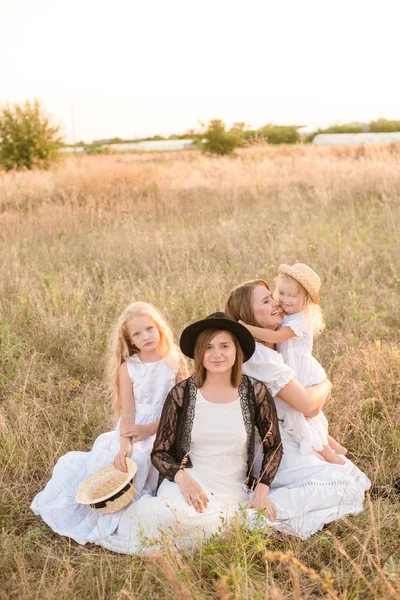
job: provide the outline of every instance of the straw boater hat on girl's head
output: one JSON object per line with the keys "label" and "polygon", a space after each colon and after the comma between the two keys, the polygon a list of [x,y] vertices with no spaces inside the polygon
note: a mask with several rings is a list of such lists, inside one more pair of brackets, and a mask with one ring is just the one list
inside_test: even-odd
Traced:
{"label": "straw boater hat on girl's head", "polygon": [[278,269],[278,274],[284,274],[288,275],[300,283],[306,290],[314,303],[319,304],[320,300],[319,296],[319,292],[321,285],[321,281],[317,273],[305,264],[301,263],[297,263],[292,266],[284,264],[280,265]]}
{"label": "straw boater hat on girl's head", "polygon": [[111,465],[99,471],[83,482],[79,488],[75,498],[78,503],[91,506],[92,508],[97,509],[104,514],[111,514],[120,510],[129,504],[134,498],[136,494],[136,490],[134,484],[134,477],[137,470],[137,466],[135,462],[129,458],[125,458],[127,472],[125,473]]}
{"label": "straw boater hat on girl's head", "polygon": [[194,358],[195,345],[199,334],[205,330],[214,329],[218,331],[227,331],[231,333],[236,337],[243,352],[244,358],[244,362],[248,360],[253,354],[255,350],[255,342],[253,337],[249,331],[243,326],[229,317],[224,312],[216,312],[203,319],[192,324],[185,328],[182,333],[180,339],[180,347],[183,353],[190,358]]}

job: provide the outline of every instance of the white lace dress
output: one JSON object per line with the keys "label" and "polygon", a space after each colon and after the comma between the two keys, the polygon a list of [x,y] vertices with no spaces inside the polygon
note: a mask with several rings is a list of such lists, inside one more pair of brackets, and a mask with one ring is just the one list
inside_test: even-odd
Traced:
{"label": "white lace dress", "polygon": [[135,554],[150,551],[154,543],[150,545],[148,539],[155,538],[164,532],[171,536],[178,547],[191,548],[204,538],[210,536],[228,523],[237,512],[240,505],[244,505],[249,498],[244,484],[247,476],[247,436],[239,397],[229,404],[217,404],[209,402],[197,391],[195,414],[191,436],[190,455],[193,467],[188,471],[202,487],[210,500],[204,513],[198,513],[193,507],[188,505],[177,484],[166,479],[161,484],[156,497],[144,497],[127,507],[122,517],[116,533],[98,542],[103,546],[118,553]]}
{"label": "white lace dress", "polygon": [[[295,333],[294,337],[277,344],[277,348],[286,364],[293,369],[296,379],[305,387],[315,385],[325,380],[327,376],[322,366],[312,355],[313,345],[313,326],[311,316],[302,311],[292,315],[285,316],[282,323],[282,327],[289,327]],[[299,443],[301,454],[310,453],[313,449],[320,451],[328,444],[328,422],[322,411],[316,417],[307,420],[302,413],[287,407],[285,418],[285,428],[292,431],[293,439]]]}
{"label": "white lace dress", "polygon": [[[71,451],[60,458],[54,468],[52,477],[43,490],[37,494],[31,505],[33,512],[41,517],[56,533],[73,538],[77,543],[95,542],[109,535],[117,529],[123,510],[110,515],[105,515],[87,506],[78,504],[75,500],[76,493],[82,482],[96,472],[112,463],[120,447],[120,429],[118,421],[116,430],[102,434],[96,440],[90,452]],[[170,358],[151,363],[142,363],[135,354],[127,362],[128,373],[132,381],[135,404],[135,424],[146,424],[159,419],[166,396],[175,384],[178,367]],[[139,465],[135,480],[135,486],[139,495],[155,493],[158,480],[158,473],[151,463],[150,456],[155,437],[154,435],[144,441],[132,444],[131,458]]]}
{"label": "white lace dress", "polygon": [[[368,477],[347,458],[344,465],[332,464],[325,461],[315,452],[304,454],[300,453],[300,447],[291,428],[286,426],[285,415],[286,417],[289,406],[277,397],[278,392],[294,377],[293,370],[285,363],[281,354],[257,342],[255,354],[244,364],[243,369],[246,374],[262,381],[266,384],[275,401],[283,446],[283,457],[268,495],[277,507],[277,521],[271,525],[278,530],[295,535],[304,539],[321,529],[326,524],[351,514],[357,514],[362,511],[365,492],[371,485]],[[257,457],[262,455],[258,450]]]}

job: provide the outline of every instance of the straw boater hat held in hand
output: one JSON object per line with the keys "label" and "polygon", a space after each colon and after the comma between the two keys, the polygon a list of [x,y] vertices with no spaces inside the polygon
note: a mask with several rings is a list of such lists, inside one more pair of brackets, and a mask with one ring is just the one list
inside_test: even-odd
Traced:
{"label": "straw boater hat held in hand", "polygon": [[300,283],[306,290],[314,303],[319,304],[320,300],[319,296],[319,292],[321,285],[321,281],[317,273],[305,264],[301,263],[297,263],[292,266],[284,264],[280,265],[278,269],[278,274],[284,274],[288,275]]}
{"label": "straw boater hat held in hand", "polygon": [[97,472],[82,483],[78,490],[75,498],[78,503],[91,506],[92,508],[97,509],[104,514],[112,514],[126,507],[134,498],[136,494],[136,489],[134,485],[134,477],[137,470],[137,466],[135,462],[129,458],[126,458],[127,473],[124,473],[111,465]]}

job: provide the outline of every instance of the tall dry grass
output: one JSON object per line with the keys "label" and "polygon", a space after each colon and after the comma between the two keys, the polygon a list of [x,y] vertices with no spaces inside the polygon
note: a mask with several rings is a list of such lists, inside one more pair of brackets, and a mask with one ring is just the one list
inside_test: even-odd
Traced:
{"label": "tall dry grass", "polygon": [[388,483],[399,473],[400,373],[400,229],[400,152],[397,146],[370,149],[264,148],[243,150],[237,159],[212,159],[193,153],[150,156],[93,157],[70,159],[50,172],[0,174],[0,211],[1,475],[1,598],[63,598],[144,599],[151,598],[220,599],[395,598],[400,594],[399,505],[384,499],[366,503],[364,514],[338,522],[305,542],[285,536],[266,538],[259,533],[249,534],[236,525],[195,552],[181,555],[166,539],[164,551],[149,559],[119,556],[94,546],[81,547],[53,534],[28,508],[32,497],[44,486],[58,457],[71,449],[89,449],[97,435],[112,426],[112,412],[104,387],[104,357],[111,325],[126,303],[139,299],[154,303],[169,319],[177,336],[187,322],[221,308],[230,287],[247,278],[262,277],[272,282],[278,263],[307,262],[323,277],[322,302],[328,327],[316,344],[315,353],[335,383],[334,400],[327,408],[332,434],[350,448],[351,458],[377,483]]}

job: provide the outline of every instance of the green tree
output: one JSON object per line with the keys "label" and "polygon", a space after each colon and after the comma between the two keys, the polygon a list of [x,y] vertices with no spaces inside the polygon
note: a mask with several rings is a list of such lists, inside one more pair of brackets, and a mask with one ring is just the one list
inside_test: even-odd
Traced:
{"label": "green tree", "polygon": [[51,161],[57,157],[58,150],[64,145],[60,132],[60,126],[52,123],[39,99],[27,101],[23,105],[15,104],[5,104],[0,111],[0,163],[5,169],[20,168],[24,167],[30,169],[36,166],[47,168]]}
{"label": "green tree", "polygon": [[267,139],[268,143],[273,145],[286,144],[297,144],[300,140],[300,136],[298,130],[296,126],[281,126],[269,124],[264,127],[260,128],[259,134]]}
{"label": "green tree", "polygon": [[112,150],[109,145],[105,144],[89,144],[91,145],[84,146],[84,152],[89,155],[93,154],[97,155],[98,154],[111,154]]}
{"label": "green tree", "polygon": [[[242,139],[248,144],[260,143],[266,142],[271,145],[288,144],[296,144],[300,142],[300,135],[298,131],[300,126],[294,125],[277,125],[270,123],[256,130],[254,130],[244,127],[241,131]],[[235,125],[241,126],[240,123]]]}
{"label": "green tree", "polygon": [[202,151],[220,155],[233,155],[234,149],[243,145],[242,138],[239,131],[226,131],[224,122],[218,119],[214,119],[209,122],[208,128],[203,135],[204,142],[202,146]]}
{"label": "green tree", "polygon": [[370,128],[371,132],[400,132],[400,120],[396,120],[392,121],[381,118],[376,121],[372,121],[370,124]]}
{"label": "green tree", "polygon": [[232,124],[231,131],[237,131],[241,133],[250,130],[250,126],[244,122],[236,122]]}
{"label": "green tree", "polygon": [[348,124],[336,125],[323,129],[319,129],[307,135],[305,139],[305,143],[312,143],[313,140],[318,134],[323,133],[331,134],[346,133],[352,134],[355,133],[362,133],[365,131],[364,126],[360,125],[356,123],[350,123]]}

